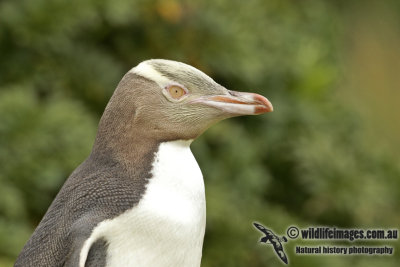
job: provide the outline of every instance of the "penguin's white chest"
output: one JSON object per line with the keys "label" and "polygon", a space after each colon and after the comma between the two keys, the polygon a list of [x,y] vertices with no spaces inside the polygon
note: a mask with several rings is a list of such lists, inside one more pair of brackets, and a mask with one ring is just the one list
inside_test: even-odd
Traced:
{"label": "penguin's white chest", "polygon": [[152,177],[149,181],[142,199],[134,208],[113,219],[100,223],[94,230],[90,239],[94,240],[103,236],[109,243],[107,251],[107,266],[160,266],[200,266],[206,218],[204,184],[201,171],[189,147],[190,141],[174,141],[161,143],[153,164]]}

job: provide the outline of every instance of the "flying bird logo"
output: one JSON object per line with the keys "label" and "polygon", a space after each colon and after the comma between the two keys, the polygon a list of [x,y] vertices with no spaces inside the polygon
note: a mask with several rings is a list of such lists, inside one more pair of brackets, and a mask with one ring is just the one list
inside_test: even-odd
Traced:
{"label": "flying bird logo", "polygon": [[260,239],[260,242],[267,244],[272,244],[276,253],[281,260],[286,264],[288,264],[288,259],[283,249],[282,241],[283,242],[287,242],[287,238],[284,236],[280,237],[276,235],[269,229],[258,223],[254,222],[253,225],[260,231],[266,235]]}

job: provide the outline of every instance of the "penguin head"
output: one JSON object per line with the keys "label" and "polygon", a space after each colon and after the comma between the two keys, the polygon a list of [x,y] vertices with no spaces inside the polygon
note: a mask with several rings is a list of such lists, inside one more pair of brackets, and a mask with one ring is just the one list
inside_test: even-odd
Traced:
{"label": "penguin head", "polygon": [[140,127],[147,136],[154,136],[166,140],[185,140],[194,139],[216,122],[231,117],[245,115],[254,115],[272,111],[272,104],[263,96],[253,93],[247,93],[232,91],[220,85],[201,71],[189,65],[171,60],[154,59],[143,62],[129,71],[121,81],[109,103],[109,110],[121,110],[113,116],[113,120],[119,120],[121,124],[136,124],[136,130]]}

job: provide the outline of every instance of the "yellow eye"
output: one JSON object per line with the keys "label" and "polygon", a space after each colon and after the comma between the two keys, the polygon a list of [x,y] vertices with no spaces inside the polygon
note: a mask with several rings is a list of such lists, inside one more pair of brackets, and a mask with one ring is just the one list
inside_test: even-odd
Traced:
{"label": "yellow eye", "polygon": [[168,88],[169,94],[170,94],[172,98],[177,99],[181,98],[182,96],[186,94],[186,92],[182,87],[175,85],[173,85]]}

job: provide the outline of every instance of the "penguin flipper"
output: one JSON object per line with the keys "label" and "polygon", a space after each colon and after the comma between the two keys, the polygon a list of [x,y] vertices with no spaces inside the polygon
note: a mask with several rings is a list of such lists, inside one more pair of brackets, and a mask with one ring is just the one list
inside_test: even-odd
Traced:
{"label": "penguin flipper", "polygon": [[[92,214],[88,213],[75,222],[71,228],[68,235],[69,243],[69,250],[64,260],[63,267],[84,267],[80,265],[80,257],[87,257],[91,249],[97,242],[97,241],[94,242],[89,250],[86,255],[82,255],[82,250],[84,246],[85,242],[90,236],[96,224],[95,222],[99,220]],[[101,267],[103,265],[97,265]]]}
{"label": "penguin flipper", "polygon": [[88,253],[88,255],[85,263],[85,267],[105,267],[106,265],[108,244],[106,240],[102,238],[99,239],[93,243]]}

